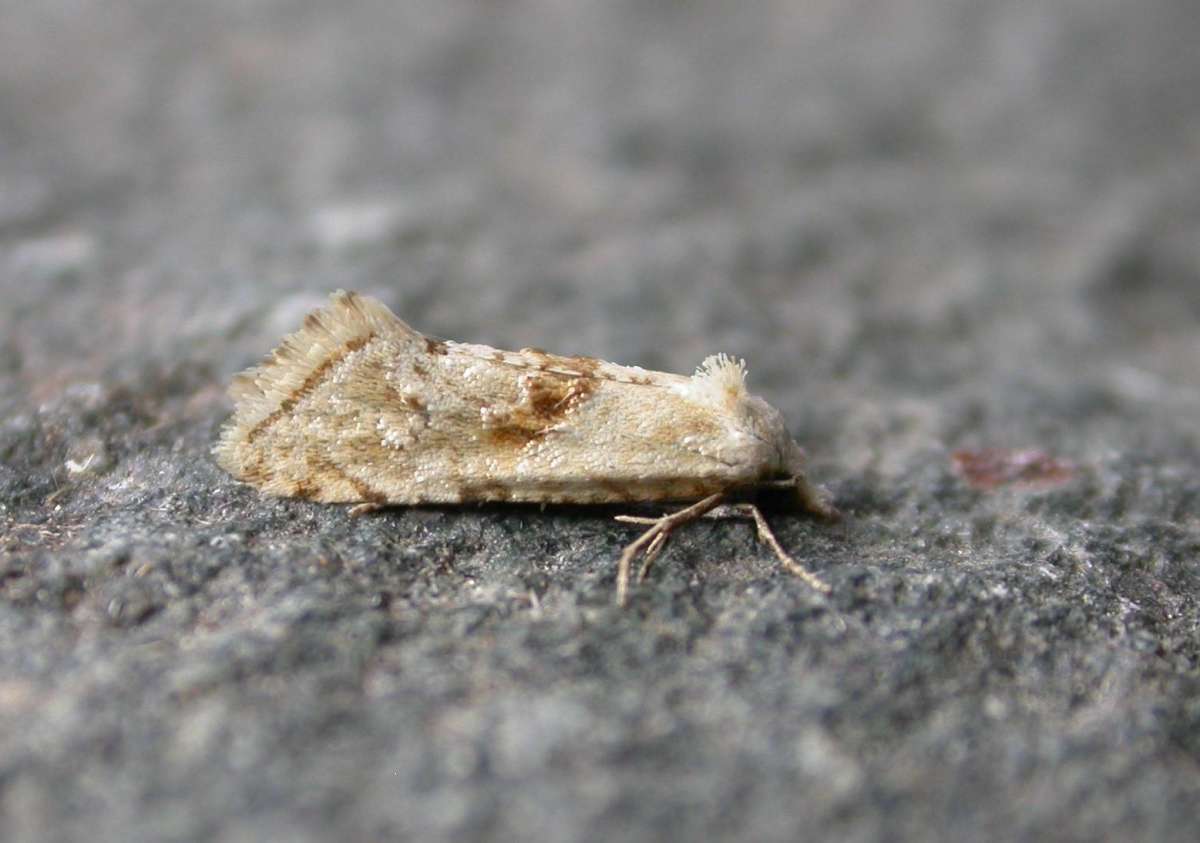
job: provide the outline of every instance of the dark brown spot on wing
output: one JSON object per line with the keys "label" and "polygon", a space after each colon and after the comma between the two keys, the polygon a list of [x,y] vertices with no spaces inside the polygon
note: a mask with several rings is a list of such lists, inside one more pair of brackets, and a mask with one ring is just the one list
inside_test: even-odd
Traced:
{"label": "dark brown spot on wing", "polygon": [[545,423],[563,416],[587,399],[595,391],[595,381],[588,377],[571,378],[567,376],[547,374],[525,378],[523,386],[526,396],[526,406],[522,408],[528,415]]}
{"label": "dark brown spot on wing", "polygon": [[425,337],[426,349],[427,353],[434,355],[446,355],[448,352],[447,342],[429,337]]}
{"label": "dark brown spot on wing", "polygon": [[547,436],[558,422],[591,396],[596,386],[594,379],[552,373],[540,372],[523,374],[520,378],[521,402],[493,414],[485,428],[492,445],[501,448],[520,449]]}
{"label": "dark brown spot on wing", "polygon": [[535,441],[542,439],[548,432],[543,425],[526,425],[515,423],[503,423],[486,428],[489,443],[497,448],[506,449],[520,449]]}
{"label": "dark brown spot on wing", "polygon": [[427,405],[419,398],[411,394],[401,395],[401,402],[405,407],[413,412],[424,415],[427,411]]}

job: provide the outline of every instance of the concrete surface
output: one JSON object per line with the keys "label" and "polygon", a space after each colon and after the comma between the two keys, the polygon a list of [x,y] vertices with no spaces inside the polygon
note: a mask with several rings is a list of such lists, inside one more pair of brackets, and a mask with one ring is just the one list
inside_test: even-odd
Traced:
{"label": "concrete surface", "polygon": [[[1200,520],[1200,5],[1191,0],[775,2],[206,2],[5,1],[0,6],[0,840],[64,840],[1193,840],[1200,823]],[[503,507],[403,510],[352,520],[343,508],[267,499],[223,476],[207,453],[228,408],[223,387],[337,286],[376,294],[423,331],[452,338],[585,354],[685,372],[716,350],[747,357],[753,387],[782,409],[847,518],[834,527],[782,511],[770,515],[783,543],[834,586],[827,599],[780,573],[746,523],[703,523],[680,533],[626,612],[611,606],[615,559],[632,534],[606,510]]]}

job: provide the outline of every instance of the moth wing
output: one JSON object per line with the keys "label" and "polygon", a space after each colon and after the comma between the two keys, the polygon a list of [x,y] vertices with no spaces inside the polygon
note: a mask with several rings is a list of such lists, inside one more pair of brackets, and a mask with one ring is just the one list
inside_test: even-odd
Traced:
{"label": "moth wing", "polygon": [[212,452],[218,464],[232,475],[273,494],[301,496],[317,500],[366,500],[378,497],[351,475],[341,471],[337,445],[339,425],[355,423],[356,408],[345,402],[346,393],[363,392],[367,408],[376,403],[385,414],[394,413],[390,396],[371,386],[371,377],[386,359],[419,355],[426,339],[402,321],[377,299],[337,290],[326,307],[309,314],[300,330],[285,337],[260,365],[235,376],[228,391],[235,404],[234,414],[226,423]]}
{"label": "moth wing", "polygon": [[288,336],[264,363],[236,378],[230,390],[238,406],[214,450],[218,463],[231,474],[270,493],[330,502],[433,503],[508,501],[586,503],[688,499],[727,489],[745,480],[748,468],[705,456],[702,443],[725,435],[720,412],[687,396],[691,378],[584,358],[552,355],[532,348],[514,352],[429,338],[407,326],[378,301],[339,290],[326,308],[309,315],[302,330]]}

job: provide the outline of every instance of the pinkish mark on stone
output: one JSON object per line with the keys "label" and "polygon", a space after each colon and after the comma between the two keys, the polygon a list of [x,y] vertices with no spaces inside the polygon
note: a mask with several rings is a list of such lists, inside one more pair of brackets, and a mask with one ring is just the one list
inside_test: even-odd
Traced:
{"label": "pinkish mark on stone", "polygon": [[1060,486],[1070,481],[1075,473],[1075,468],[1071,463],[1054,457],[1038,449],[1018,449],[985,448],[970,450],[957,450],[951,456],[955,467],[960,476],[974,489],[989,490],[1005,485],[1014,484],[1026,486],[1049,487]]}

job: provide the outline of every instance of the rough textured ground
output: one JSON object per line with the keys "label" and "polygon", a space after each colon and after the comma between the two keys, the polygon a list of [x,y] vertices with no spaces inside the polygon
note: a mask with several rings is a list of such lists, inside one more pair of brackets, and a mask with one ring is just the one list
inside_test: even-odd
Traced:
{"label": "rough textured ground", "polygon": [[[1191,0],[776,2],[131,2],[2,2],[0,33],[0,837],[4,840],[590,840],[1193,839],[1200,820],[1200,426],[1200,5]],[[681,533],[627,612],[612,608],[613,562],[630,533],[605,511],[494,507],[397,511],[351,520],[343,508],[268,499],[228,481],[207,455],[227,408],[222,388],[337,286],[373,293],[426,332],[510,347],[532,345],[686,372],[714,350],[746,356],[754,389],[782,408],[847,518],[835,527],[777,511],[779,538],[834,587],[827,599],[780,573],[745,523],[704,523]]]}

